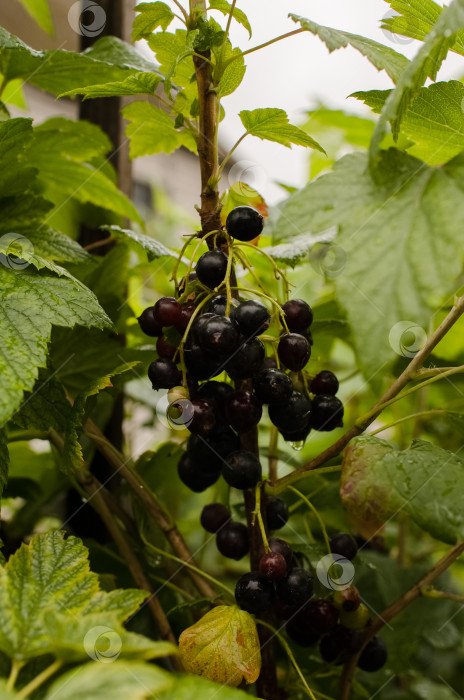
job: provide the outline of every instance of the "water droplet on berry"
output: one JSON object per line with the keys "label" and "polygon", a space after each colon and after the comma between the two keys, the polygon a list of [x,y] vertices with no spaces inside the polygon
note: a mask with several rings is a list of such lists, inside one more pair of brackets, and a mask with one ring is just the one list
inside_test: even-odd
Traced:
{"label": "water droplet on berry", "polygon": [[303,448],[305,443],[306,442],[302,440],[300,441],[292,442],[291,445],[292,449],[293,449],[296,451],[301,451]]}

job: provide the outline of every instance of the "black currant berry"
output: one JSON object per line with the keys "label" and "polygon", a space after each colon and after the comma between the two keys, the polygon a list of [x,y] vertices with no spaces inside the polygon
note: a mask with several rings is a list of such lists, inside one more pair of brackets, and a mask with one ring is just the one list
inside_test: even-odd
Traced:
{"label": "black currant berry", "polygon": [[195,380],[203,380],[210,379],[220,374],[223,370],[223,361],[218,357],[213,357],[205,351],[198,345],[192,342],[187,342],[184,348],[184,361],[189,374]]}
{"label": "black currant berry", "polygon": [[243,490],[255,487],[261,480],[262,476],[262,471],[260,461],[253,453],[246,450],[237,450],[227,456],[226,460],[222,468],[222,475],[227,484],[235,488]]}
{"label": "black currant berry", "polygon": [[289,510],[287,504],[281,498],[275,497],[268,497],[266,504],[266,516],[268,528],[271,530],[276,530],[282,528],[287,522],[289,518]]}
{"label": "black currant berry", "polygon": [[320,639],[320,635],[303,622],[298,613],[287,622],[285,629],[290,639],[300,646],[305,647],[309,647],[317,643]]}
{"label": "black currant berry", "polygon": [[259,564],[259,571],[261,575],[270,580],[278,580],[284,578],[287,572],[287,564],[283,555],[273,551],[264,554],[261,558]]}
{"label": "black currant berry", "polygon": [[207,532],[216,533],[230,520],[231,516],[229,509],[225,505],[218,503],[213,503],[204,506],[200,518],[201,525]]}
{"label": "black currant berry", "polygon": [[228,427],[224,427],[216,430],[204,436],[191,435],[188,441],[188,445],[187,449],[189,454],[205,473],[220,473],[226,457],[231,453],[240,449],[241,446],[239,437]]}
{"label": "black currant berry", "polygon": [[307,625],[320,635],[328,633],[337,624],[339,613],[336,607],[328,600],[321,599],[317,600],[311,600],[304,608],[301,613],[302,618]]}
{"label": "black currant berry", "polygon": [[287,568],[290,568],[292,561],[293,557],[293,553],[291,548],[289,544],[283,540],[279,538],[271,537],[273,538],[269,538],[268,542],[271,552],[279,553],[283,556],[287,564]]}
{"label": "black currant berry", "polygon": [[235,598],[238,605],[241,609],[253,614],[258,614],[264,611],[270,607],[274,594],[274,590],[272,582],[259,574],[259,572],[252,571],[243,575],[238,581],[235,588]]}
{"label": "black currant berry", "polygon": [[320,395],[335,395],[339,388],[339,383],[337,377],[331,371],[325,370],[318,373],[311,382],[310,386],[310,390],[313,394]]}
{"label": "black currant berry", "polygon": [[330,431],[343,426],[343,420],[344,410],[342,402],[336,396],[326,395],[317,395],[313,401],[313,407],[311,419],[311,426],[318,431]]}
{"label": "black currant berry", "polygon": [[228,397],[225,407],[226,418],[231,427],[239,433],[246,432],[250,430],[259,423],[262,415],[262,405],[254,395],[249,392],[243,391],[236,391]]}
{"label": "black currant berry", "polygon": [[218,413],[220,414],[221,418],[224,416],[225,406],[225,401],[234,391],[232,386],[224,382],[211,380],[203,383],[199,387],[196,394],[198,398],[206,399],[213,402]]}
{"label": "black currant berry", "polygon": [[196,309],[195,305],[192,303],[181,304],[181,310],[179,320],[175,325],[176,329],[181,333],[185,331]]}
{"label": "black currant berry", "polygon": [[387,661],[388,655],[386,644],[381,638],[376,636],[368,643],[362,652],[358,662],[359,669],[369,672],[373,672],[377,671],[383,667]]}
{"label": "black currant berry", "polygon": [[155,390],[164,389],[169,389],[180,384],[182,380],[182,374],[173,361],[169,359],[160,358],[150,364],[148,370],[148,376],[152,384],[152,388]]}
{"label": "black currant berry", "polygon": [[265,404],[280,404],[288,402],[293,391],[293,385],[291,379],[284,371],[277,369],[263,369],[253,382],[254,392],[260,401]]}
{"label": "black currant berry", "polygon": [[307,340],[301,335],[293,332],[281,336],[278,346],[278,356],[283,365],[292,371],[298,372],[304,368],[308,361],[311,354],[311,347]]}
{"label": "black currant berry", "polygon": [[355,654],[362,648],[363,640],[363,633],[359,631],[348,630],[341,625],[336,625],[334,629],[330,631],[328,635],[324,636],[321,641],[319,647],[322,659],[328,663],[332,663],[341,664],[345,662],[350,655]]}
{"label": "black currant berry", "polygon": [[312,401],[300,392],[293,391],[288,402],[281,404],[274,404],[269,406],[269,416],[272,422],[277,428],[283,432],[294,433],[305,429],[309,427],[312,411]]}
{"label": "black currant berry", "polygon": [[265,355],[265,349],[263,343],[256,337],[250,341],[242,343],[239,348],[235,351],[227,362],[225,368],[229,376],[234,380],[246,379],[252,377],[261,370]]}
{"label": "black currant berry", "polygon": [[206,351],[211,353],[223,355],[229,355],[235,352],[239,346],[240,338],[239,333],[236,325],[229,317],[213,316],[202,325],[199,334],[199,338],[200,346]]}
{"label": "black currant berry", "polygon": [[269,328],[270,322],[270,313],[264,304],[257,300],[250,300],[240,303],[231,313],[231,317],[239,327],[240,331],[247,340],[254,336],[259,335]]}
{"label": "black currant berry", "polygon": [[297,430],[293,431],[281,431],[282,436],[285,441],[295,443],[299,443],[304,442],[307,438],[311,430],[311,426],[308,420],[307,425]]}
{"label": "black currant berry", "polygon": [[155,320],[154,313],[154,307],[153,306],[146,308],[138,318],[138,322],[141,329],[143,333],[151,337],[156,337],[162,334],[163,329],[162,325]]}
{"label": "black currant berry", "polygon": [[178,474],[181,481],[191,490],[197,493],[203,492],[217,481],[219,477],[219,473],[206,473],[200,470],[189,454],[185,453],[181,458],[178,464]]}
{"label": "black currant berry", "polygon": [[218,532],[216,536],[216,544],[219,551],[222,555],[228,558],[239,560],[248,553],[249,547],[248,532],[246,526],[241,523],[229,521]]}
{"label": "black currant berry", "polygon": [[281,306],[285,314],[285,321],[290,332],[297,333],[301,333],[307,330],[313,321],[313,313],[311,307],[304,301],[300,299],[293,299],[286,302]]}
{"label": "black currant berry", "polygon": [[154,309],[154,318],[161,326],[172,326],[179,322],[181,314],[181,308],[179,302],[173,297],[164,297],[156,302]]}
{"label": "black currant berry", "polygon": [[301,568],[296,567],[291,570],[286,578],[277,582],[276,587],[278,597],[286,604],[299,606],[307,602],[311,597],[313,593],[313,579],[308,572]]}
{"label": "black currant berry", "polygon": [[199,281],[206,286],[213,289],[219,286],[225,279],[227,268],[227,257],[221,250],[210,250],[202,255],[198,261],[195,270]]}
{"label": "black currant berry", "polygon": [[277,369],[277,363],[275,357],[266,357],[263,363],[263,369]]}
{"label": "black currant berry", "polygon": [[210,312],[206,312],[196,316],[191,328],[191,333],[194,340],[197,344],[201,344],[201,337],[203,329],[207,322],[212,318],[216,318],[218,316]]}
{"label": "black currant berry", "polygon": [[[206,307],[208,312],[221,316],[225,316],[227,307],[227,296],[223,295],[218,295],[209,302]],[[230,313],[233,308],[238,306],[239,302],[232,297],[230,305]]]}
{"label": "black currant berry", "polygon": [[190,413],[189,420],[186,426],[193,433],[203,435],[210,432],[216,425],[216,412],[213,402],[200,398],[195,398],[189,402]]}
{"label": "black currant berry", "polygon": [[358,549],[357,543],[354,537],[346,533],[338,533],[332,537],[330,541],[330,546],[332,553],[337,554],[347,559],[352,560],[356,556]]}
{"label": "black currant berry", "polygon": [[172,360],[174,358],[177,348],[177,347],[168,342],[165,337],[162,335],[158,337],[156,344],[156,349],[158,354],[160,358],[168,359]]}
{"label": "black currant berry", "polygon": [[240,241],[251,241],[261,234],[264,224],[264,217],[255,209],[248,206],[239,206],[232,210],[228,215],[226,221],[226,229],[230,236]]}

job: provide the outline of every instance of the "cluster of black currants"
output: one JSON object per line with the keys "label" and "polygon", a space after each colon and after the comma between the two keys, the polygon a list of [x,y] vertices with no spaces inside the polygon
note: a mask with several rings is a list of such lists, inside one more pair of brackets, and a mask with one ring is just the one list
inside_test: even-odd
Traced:
{"label": "cluster of black currants", "polygon": [[[252,571],[242,576],[237,583],[235,593],[237,604],[243,609],[258,616],[271,613],[275,619],[276,627],[280,627],[283,619],[288,637],[301,647],[311,647],[317,644],[322,658],[326,663],[344,664],[350,656],[359,652],[363,645],[364,631],[370,623],[369,610],[361,602],[359,591],[352,585],[325,598],[313,597],[314,580],[310,573],[299,566],[288,543],[279,538],[271,538],[268,543],[270,550],[261,557],[258,571]],[[387,659],[387,649],[383,640],[376,636],[364,648],[359,658],[358,665],[362,670],[374,672],[383,667]],[[348,534],[338,533],[331,540],[331,552],[351,561],[356,555],[358,547],[355,539]]]}

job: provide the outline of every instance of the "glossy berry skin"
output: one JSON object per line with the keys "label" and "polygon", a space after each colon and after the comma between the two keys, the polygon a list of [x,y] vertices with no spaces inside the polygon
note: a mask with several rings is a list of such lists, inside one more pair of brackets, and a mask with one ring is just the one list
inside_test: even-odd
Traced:
{"label": "glossy berry skin", "polygon": [[288,621],[285,628],[290,639],[300,646],[305,648],[312,646],[318,642],[320,638],[320,635],[303,622],[297,614]]}
{"label": "glossy berry skin", "polygon": [[317,600],[312,600],[306,605],[301,614],[305,623],[314,630],[317,634],[322,635],[327,633],[335,627],[338,621],[339,613],[336,607],[328,600],[321,599]]}
{"label": "glossy berry skin", "polygon": [[271,552],[279,553],[283,556],[286,562],[288,569],[291,565],[293,557],[293,553],[291,548],[288,543],[283,540],[279,538],[271,537],[273,538],[269,538],[268,542]]}
{"label": "glossy berry skin", "polygon": [[169,343],[163,335],[158,337],[156,344],[156,349],[158,354],[160,358],[168,359],[172,360],[174,358],[177,348],[177,347]]}
{"label": "glossy berry skin", "polygon": [[293,385],[291,379],[284,371],[277,369],[264,369],[256,378],[253,382],[253,386],[255,394],[262,403],[272,405],[286,403],[289,401],[293,391]]}
{"label": "glossy berry skin", "polygon": [[179,322],[181,315],[181,308],[179,302],[173,297],[164,297],[156,302],[154,308],[154,318],[161,326],[172,326]]}
{"label": "glossy berry skin", "polygon": [[308,428],[311,417],[312,405],[311,400],[299,392],[293,391],[288,403],[282,404],[274,404],[269,406],[269,416],[272,422],[280,431],[293,433]]}
{"label": "glossy berry skin", "polygon": [[224,556],[232,559],[239,560],[248,553],[249,547],[248,532],[246,526],[241,523],[229,521],[218,532],[216,536],[216,545],[220,553]]}
{"label": "glossy berry skin", "polygon": [[210,312],[206,312],[196,316],[191,328],[192,337],[198,345],[201,341],[201,337],[203,329],[207,322],[212,318],[218,316]]}
{"label": "glossy berry skin", "polygon": [[253,488],[262,480],[262,471],[260,461],[253,453],[246,450],[237,450],[227,456],[226,460],[222,468],[222,475],[227,484],[235,488],[242,490]]}
{"label": "glossy berry skin", "polygon": [[[227,296],[223,295],[218,295],[211,300],[207,305],[207,311],[216,315],[222,316],[226,316],[227,300]],[[239,304],[238,300],[232,298],[231,303],[229,309],[229,315],[233,308],[238,306]]]}
{"label": "glossy berry skin", "polygon": [[155,319],[154,314],[154,307],[152,306],[147,308],[146,308],[138,318],[138,322],[142,332],[148,336],[153,337],[161,336],[163,329],[162,325],[158,323]]}
{"label": "glossy berry skin", "polygon": [[281,336],[278,346],[278,356],[283,365],[292,371],[298,372],[304,368],[310,358],[311,352],[311,347],[307,340],[302,335],[295,333],[289,333]]}
{"label": "glossy berry skin", "polygon": [[173,361],[169,359],[159,358],[150,364],[148,370],[148,376],[152,384],[152,388],[155,390],[164,389],[169,389],[180,384],[182,380],[182,374]]}
{"label": "glossy berry skin", "polygon": [[311,382],[310,387],[311,393],[318,395],[335,395],[339,388],[339,383],[337,377],[332,372],[325,370],[318,373]]}
{"label": "glossy berry skin", "polygon": [[234,380],[238,380],[251,378],[261,370],[265,355],[265,349],[263,343],[256,337],[248,342],[243,342],[233,354],[226,364],[225,368],[229,376]]}
{"label": "glossy berry skin", "polygon": [[340,614],[340,623],[349,630],[361,630],[365,628],[370,618],[370,614],[368,608],[362,602],[355,611],[348,611],[342,610]]}
{"label": "glossy berry skin", "polygon": [[196,380],[208,380],[220,374],[223,370],[223,361],[217,357],[213,357],[202,349],[198,344],[188,342],[184,348],[184,360],[190,376]]}
{"label": "glossy berry skin", "polygon": [[270,552],[264,554],[261,558],[259,564],[259,571],[261,575],[270,580],[278,580],[284,578],[287,572],[287,564],[283,555],[275,552]]}
{"label": "glossy berry skin", "polygon": [[346,533],[337,533],[330,539],[330,546],[332,553],[340,555],[347,559],[352,560],[356,556],[358,549],[357,543],[354,537]]}
{"label": "glossy berry skin", "polygon": [[226,228],[229,235],[238,240],[246,242],[254,239],[261,234],[264,224],[264,217],[255,209],[248,206],[240,206],[233,209],[228,215],[226,221]]}
{"label": "glossy berry skin", "polygon": [[204,506],[200,518],[201,525],[207,532],[216,533],[230,520],[231,514],[229,510],[225,505],[218,503],[213,503]]}
{"label": "glossy berry skin", "polygon": [[181,458],[178,464],[178,474],[181,481],[192,491],[198,493],[202,492],[211,486],[219,479],[219,472],[208,474],[198,469],[198,468],[193,459],[186,452]]}
{"label": "glossy berry skin", "polygon": [[269,328],[270,322],[270,314],[266,306],[261,302],[257,300],[247,300],[239,304],[231,313],[231,317],[238,326],[240,331],[247,340],[264,332]]}
{"label": "glossy berry skin", "polygon": [[276,587],[277,594],[279,599],[288,604],[297,606],[302,605],[310,599],[313,593],[313,579],[308,572],[301,568],[296,567],[291,570],[286,578],[277,582]]}
{"label": "glossy berry skin", "polygon": [[181,310],[179,319],[175,326],[180,333],[184,333],[196,309],[195,305],[192,303],[181,304]]}
{"label": "glossy berry skin", "polygon": [[227,257],[222,251],[215,249],[204,253],[198,260],[195,270],[199,281],[207,287],[213,289],[219,286],[224,281],[227,269]]}
{"label": "glossy berry skin", "polygon": [[298,299],[293,299],[286,302],[281,306],[285,314],[285,321],[290,332],[301,333],[307,330],[312,323],[313,319],[313,313],[311,308],[304,300]]}
{"label": "glossy berry skin", "polygon": [[336,396],[322,395],[317,395],[313,401],[313,408],[311,420],[311,424],[313,428],[319,431],[330,431],[343,426],[343,420],[344,410],[342,402]]}
{"label": "glossy berry skin", "polygon": [[252,614],[257,614],[261,613],[270,607],[274,593],[273,583],[259,574],[259,572],[252,571],[243,575],[238,581],[235,588],[235,598],[238,606],[243,610]]}
{"label": "glossy berry skin", "polygon": [[287,504],[281,498],[275,497],[268,497],[266,504],[266,516],[268,528],[271,530],[276,530],[282,528],[287,522],[289,518],[289,510]]}
{"label": "glossy berry skin", "polygon": [[200,385],[196,394],[197,398],[207,399],[213,402],[217,411],[221,417],[224,415],[225,405],[226,400],[234,391],[233,387],[229,384],[220,381],[210,380]]}
{"label": "glossy berry skin", "polygon": [[240,449],[241,446],[239,437],[229,428],[220,428],[204,436],[191,435],[188,441],[187,452],[203,472],[219,474],[227,456],[231,453]]}
{"label": "glossy berry skin", "polygon": [[362,652],[358,662],[359,669],[369,672],[374,672],[380,670],[386,663],[388,656],[387,648],[385,643],[381,638],[376,636],[368,643]]}
{"label": "glossy berry skin", "polygon": [[212,402],[205,399],[195,398],[189,402],[191,410],[191,417],[186,426],[193,433],[203,435],[209,433],[216,425],[216,413],[214,405]]}
{"label": "glossy berry skin", "polygon": [[307,424],[301,428],[297,430],[293,431],[281,431],[282,436],[284,440],[290,442],[295,443],[299,443],[304,442],[307,438],[311,430],[311,426],[309,420],[308,420]]}
{"label": "glossy berry skin", "polygon": [[338,624],[330,633],[322,638],[319,647],[322,659],[328,663],[332,663],[341,664],[345,662],[350,655],[355,654],[361,649],[363,642],[363,632],[357,631],[349,630]]}
{"label": "glossy berry skin", "polygon": [[199,338],[200,346],[206,351],[212,353],[222,355],[231,354],[239,347],[240,338],[238,330],[235,324],[230,318],[218,316],[213,316],[203,324],[199,333]]}
{"label": "glossy berry skin", "polygon": [[262,414],[262,405],[254,395],[249,392],[243,391],[236,391],[228,397],[225,406],[226,419],[233,429],[240,433],[249,431],[260,422]]}

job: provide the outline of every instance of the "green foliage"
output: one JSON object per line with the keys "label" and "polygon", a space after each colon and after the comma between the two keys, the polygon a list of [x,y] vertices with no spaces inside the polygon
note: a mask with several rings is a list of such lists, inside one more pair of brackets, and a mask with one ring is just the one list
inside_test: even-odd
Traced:
{"label": "green foliage", "polygon": [[132,35],[132,41],[136,41],[143,38],[147,39],[151,35],[153,31],[159,27],[165,31],[175,16],[172,11],[166,3],[160,2],[149,2],[136,5],[135,10],[140,13],[136,17],[133,24]]}
{"label": "green foliage", "polygon": [[163,152],[170,153],[180,147],[184,146],[195,152],[196,146],[193,136],[187,130],[178,130],[173,119],[161,109],[145,102],[136,102],[126,106],[123,110],[124,117],[130,121],[127,131],[127,135],[130,139],[130,148],[131,158]]}
{"label": "green foliage", "polygon": [[[248,20],[244,12],[235,6],[232,12],[233,18],[238,22],[243,25],[248,32],[251,39],[252,33],[252,29]],[[225,15],[229,15],[231,11],[231,5],[225,0],[211,0],[209,4],[209,9],[217,10]]]}
{"label": "green foliage", "polygon": [[0,497],[3,492],[8,479],[9,461],[9,456],[8,445],[5,434],[4,430],[0,430]]}
{"label": "green foliage", "polygon": [[48,0],[19,0],[19,1],[27,11],[35,20],[41,28],[50,34],[53,34],[54,28],[49,6]]}
{"label": "green foliage", "polygon": [[276,108],[266,108],[264,109],[256,109],[252,111],[242,110],[239,115],[247,134],[250,134],[264,140],[274,141],[290,148],[292,144],[313,148],[324,153],[323,147],[299,128],[290,124],[286,113],[284,110]]}
{"label": "green foliage", "polygon": [[157,87],[161,81],[161,77],[153,73],[139,72],[120,81],[86,86],[65,92],[62,96],[68,96],[83,95],[85,99],[118,96],[130,96],[139,94],[154,95]]}

